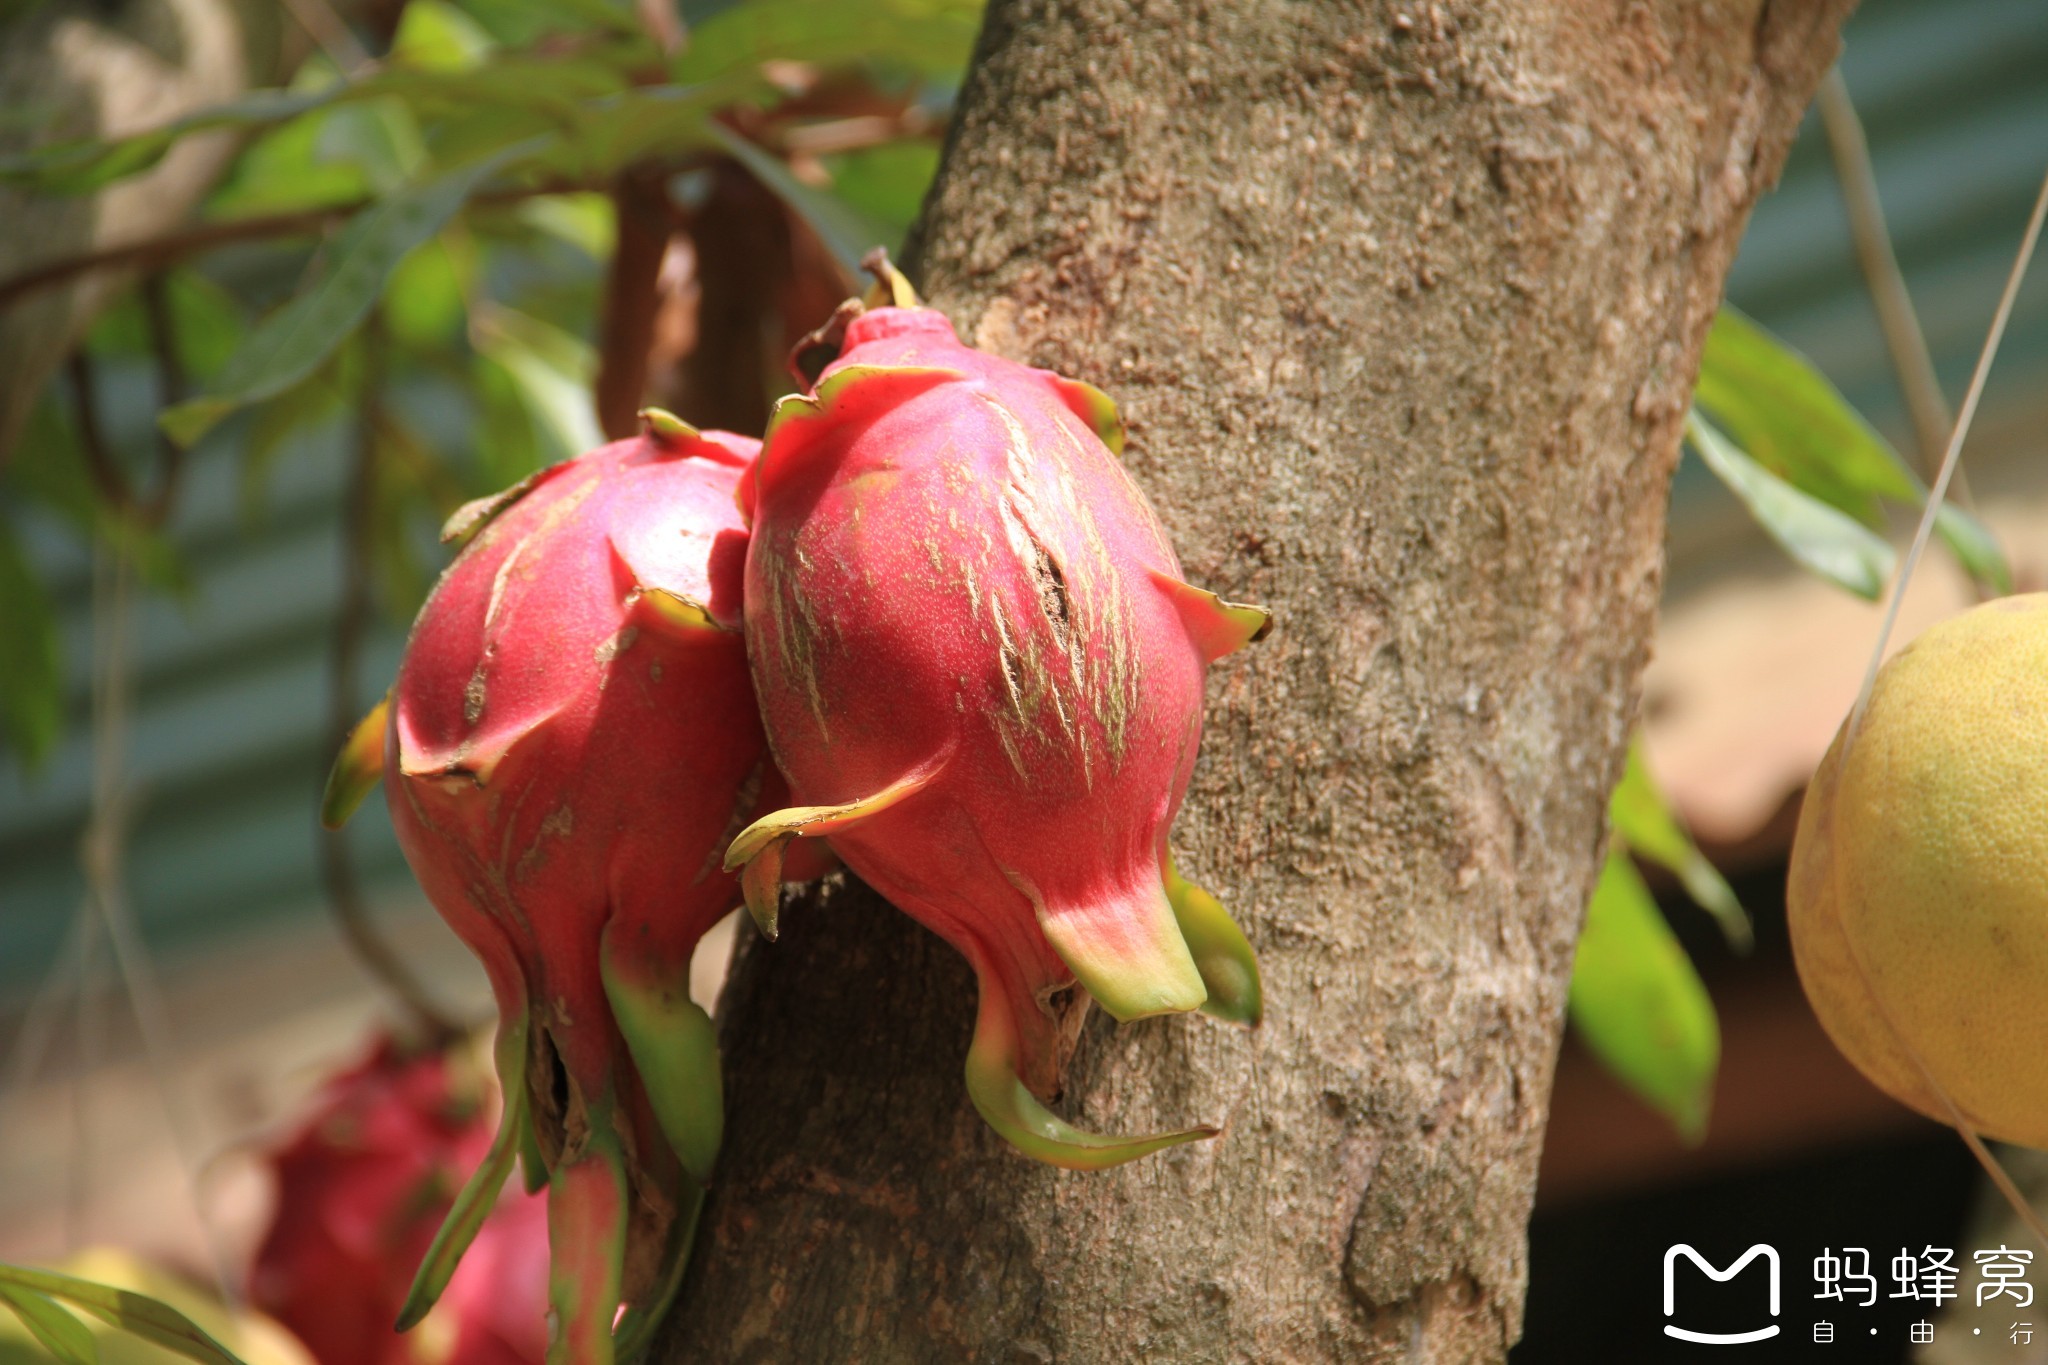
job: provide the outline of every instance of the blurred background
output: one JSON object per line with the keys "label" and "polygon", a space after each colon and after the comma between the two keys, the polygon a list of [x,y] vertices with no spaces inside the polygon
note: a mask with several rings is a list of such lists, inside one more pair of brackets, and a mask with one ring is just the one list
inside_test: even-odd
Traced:
{"label": "blurred background", "polygon": [[[265,59],[208,75],[193,6],[130,4],[107,39],[107,71],[159,70],[154,101],[65,94],[42,73],[1,65],[0,319],[43,318],[0,339],[15,376],[0,442],[0,902],[0,1260],[47,1262],[108,1242],[194,1269],[247,1256],[272,1199],[255,1152],[382,1020],[487,1018],[483,978],[414,888],[375,797],[341,836],[318,830],[320,788],[342,732],[389,686],[410,617],[447,556],[433,532],[452,507],[626,429],[644,399],[699,423],[759,432],[791,346],[854,287],[851,258],[872,242],[900,243],[930,177],[978,16],[974,4],[894,0],[868,14],[795,0],[663,5],[508,0],[294,1],[236,40]],[[1665,613],[1642,703],[1648,773],[1755,923],[1745,952],[1654,865],[1647,881],[1710,997],[1719,1045],[1705,1063],[1697,1124],[1662,1112],[1574,1035],[1563,1053],[1540,1183],[1524,1361],[1652,1358],[1664,1247],[1690,1240],[1722,1262],[1757,1240],[1786,1254],[1787,1353],[1812,1351],[1811,1259],[1828,1247],[1970,1246],[2001,1233],[1961,1143],[1878,1094],[1835,1054],[1801,997],[1784,936],[1781,883],[1800,791],[1857,691],[1880,609],[1804,571],[1706,463],[1689,452],[1673,489]],[[1727,298],[1815,367],[1917,472],[1946,438],[2048,153],[2048,8],[2036,0],[1867,0],[1850,24],[1839,76],[1854,113],[1810,114],[1778,189],[1755,212]],[[2048,281],[2037,275],[2021,296],[1966,450],[1967,504],[1995,537],[2017,590],[2048,587]],[[385,274],[309,357],[263,322],[297,292],[331,286],[341,258],[379,253]],[[1937,386],[1916,385],[1909,326],[1881,319],[1853,116]],[[298,103],[250,107],[169,149],[124,143],[53,158],[51,145],[141,131],[272,84]],[[464,186],[412,243],[342,223],[382,201],[434,211],[453,167],[496,154],[506,174]],[[1971,574],[1937,550],[1913,583],[1897,641],[1977,600]],[[1856,1315],[1845,1359],[1908,1359],[1908,1322],[1935,1315],[1911,1301]],[[4,50],[76,53],[51,34],[108,6],[0,7]],[[1946,1323],[1928,1358],[2030,1359],[2017,1341],[1992,1357]],[[123,237],[79,214],[104,181],[138,228]],[[1871,504],[1878,531],[1903,544],[1914,508]],[[731,934],[705,945],[698,994],[712,998]],[[363,80],[387,80],[373,98],[332,98]]]}

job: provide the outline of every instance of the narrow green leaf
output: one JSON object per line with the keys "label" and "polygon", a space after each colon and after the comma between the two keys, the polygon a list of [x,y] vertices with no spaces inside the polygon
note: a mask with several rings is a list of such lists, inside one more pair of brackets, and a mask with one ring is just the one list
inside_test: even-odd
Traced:
{"label": "narrow green leaf", "polygon": [[[1868,525],[1880,524],[1879,498],[1922,508],[1929,490],[1888,441],[1863,418],[1811,361],[1735,308],[1724,304],[1714,320],[1704,347],[1695,400],[1735,445],[1776,476]],[[1943,507],[1936,529],[1973,579],[2000,594],[2011,592],[2011,575],[2004,554],[1990,532],[1957,508]]]}
{"label": "narrow green leaf", "polygon": [[176,1309],[146,1295],[60,1274],[0,1262],[0,1285],[11,1285],[73,1304],[126,1332],[205,1365],[242,1365],[246,1364]]}
{"label": "narrow green leaf", "polygon": [[1892,570],[1896,555],[1885,540],[1846,514],[1768,471],[1707,422],[1696,407],[1687,417],[1685,431],[1690,444],[1722,482],[1746,505],[1753,516],[1799,564],[1867,600],[1877,600]]}
{"label": "narrow green leaf", "polygon": [[1725,304],[1716,316],[1705,342],[1695,400],[1736,444],[1774,475],[1869,523],[1877,517],[1876,498],[1916,502],[1914,478],[1889,444],[1868,424],[1811,362],[1734,308]]}
{"label": "narrow green leaf", "polygon": [[508,371],[518,383],[518,395],[555,449],[545,463],[579,453],[604,443],[596,418],[592,391],[597,355],[587,343],[530,315],[497,305],[479,309],[472,315],[471,338],[476,350]]}
{"label": "narrow green leaf", "polygon": [[61,732],[63,717],[63,676],[57,619],[45,589],[16,542],[8,522],[0,518],[0,643],[0,734],[19,756],[23,767],[33,772],[46,758]]}
{"label": "narrow green leaf", "polygon": [[292,91],[260,90],[150,130],[113,140],[76,139],[0,158],[0,183],[42,193],[73,194],[92,192],[113,181],[151,169],[176,142],[192,133],[224,128],[263,127],[330,103],[337,91]]}
{"label": "narrow green leaf", "polygon": [[707,134],[812,228],[852,279],[860,276],[860,259],[876,246],[892,244],[895,235],[891,229],[826,191],[813,188],[799,180],[782,161],[720,123],[707,124]]}
{"label": "narrow green leaf", "polygon": [[1596,1057],[1646,1102],[1666,1116],[1689,1143],[1705,1135],[1719,1053],[1719,1029],[1712,1001],[1628,857],[1618,847],[1610,851],[1589,906],[1578,946],[1568,997],[1569,1018]]}
{"label": "narrow green leaf", "polygon": [[89,1329],[73,1315],[48,1297],[14,1285],[0,1283],[0,1303],[10,1309],[32,1336],[64,1365],[98,1365],[99,1353]]}
{"label": "narrow green leaf", "polygon": [[2013,593],[2013,580],[2010,567],[2002,548],[1989,528],[1952,503],[1945,503],[1937,513],[1935,530],[1969,575],[1994,595],[2003,596]]}
{"label": "narrow green leaf", "polygon": [[1730,886],[1682,828],[1649,773],[1640,732],[1631,739],[1624,775],[1610,798],[1610,822],[1631,851],[1667,869],[1679,878],[1690,897],[1716,919],[1732,948],[1746,952],[1754,943],[1751,923]]}
{"label": "narrow green leaf", "polygon": [[407,254],[438,233],[478,186],[513,162],[540,149],[542,140],[535,139],[389,196],[355,217],[338,235],[311,286],[257,327],[224,367],[211,392],[165,411],[158,420],[166,433],[181,445],[191,445],[227,414],[247,404],[278,394],[312,373],[367,316],[394,269]]}

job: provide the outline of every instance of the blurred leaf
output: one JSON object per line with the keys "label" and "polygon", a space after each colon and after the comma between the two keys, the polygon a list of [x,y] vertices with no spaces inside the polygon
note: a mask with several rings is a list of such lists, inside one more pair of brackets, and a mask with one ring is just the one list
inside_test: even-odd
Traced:
{"label": "blurred leaf", "polygon": [[401,13],[390,56],[392,63],[414,69],[435,71],[468,70],[480,65],[495,45],[489,33],[470,15],[444,0],[409,0]]}
{"label": "blurred leaf", "polygon": [[307,378],[256,406],[241,448],[242,459],[238,482],[241,514],[247,522],[257,520],[268,494],[269,480],[280,454],[293,439],[301,439],[341,411],[341,388],[335,381],[332,366],[322,366]]}
{"label": "blurred leaf", "polygon": [[886,144],[825,158],[833,179],[833,190],[844,203],[877,224],[886,225],[890,235],[886,240],[895,255],[922,207],[924,197],[936,173],[940,153],[937,143],[926,138]]}
{"label": "blurred leaf", "polygon": [[1731,306],[1724,305],[1716,316],[1705,342],[1695,400],[1742,450],[1771,473],[1867,523],[1877,522],[1877,498],[1916,502],[1914,479],[1888,444],[1810,362]]}
{"label": "blurred leaf", "polygon": [[54,746],[63,726],[63,672],[57,619],[44,586],[20,548],[6,519],[0,519],[0,640],[6,643],[0,650],[0,733],[21,758],[24,769],[37,770]]}
{"label": "blurred leaf", "polygon": [[144,132],[113,140],[81,139],[67,141],[0,158],[0,182],[43,193],[72,194],[92,192],[112,181],[150,169],[174,143],[191,133],[222,128],[253,128],[269,125],[328,103],[336,96],[330,92],[259,90]]}
{"label": "blurred leaf", "polygon": [[226,179],[208,198],[207,217],[218,220],[346,205],[359,202],[370,194],[370,182],[361,165],[317,155],[324,136],[324,119],[315,116],[294,119],[257,137],[236,159]]}
{"label": "blurred leaf", "polygon": [[[1773,474],[1870,526],[1881,524],[1880,498],[1922,508],[1929,490],[1899,455],[1809,360],[1732,306],[1724,304],[1715,318],[1704,347],[1695,400],[1735,445]],[[1936,525],[1944,541],[1975,580],[2002,594],[2010,591],[2011,577],[2004,555],[1987,529],[1956,507],[1945,506]]]}
{"label": "blurred leaf", "polygon": [[1990,530],[1955,504],[1946,501],[1936,514],[1935,530],[1969,575],[1996,597],[2012,594],[2014,586],[2011,570],[2003,550]]}
{"label": "blurred leaf", "polygon": [[1781,479],[1737,448],[1694,409],[1687,416],[1685,430],[1690,444],[1708,466],[1748,508],[1752,516],[1801,565],[1861,597],[1876,601],[1889,577],[1896,557],[1888,542],[1838,509]]}
{"label": "blurred leaf", "polygon": [[528,314],[493,305],[472,315],[471,334],[473,347],[509,372],[517,383],[519,396],[555,449],[544,463],[574,455],[604,443],[597,423],[591,385],[596,371],[596,353],[587,343]]}
{"label": "blurred leaf", "polygon": [[358,167],[374,193],[380,196],[394,194],[421,176],[427,162],[427,152],[417,119],[406,105],[394,97],[341,105],[319,117],[320,134],[315,153],[321,160],[346,163]]}
{"label": "blurred leaf", "polygon": [[1629,859],[1618,847],[1610,851],[1590,903],[1577,950],[1568,996],[1569,1017],[1595,1055],[1646,1102],[1665,1115],[1688,1142],[1696,1143],[1705,1133],[1719,1053],[1718,1025],[1711,999]]}
{"label": "blurred leaf", "polygon": [[480,407],[474,449],[479,465],[478,493],[509,487],[550,461],[553,451],[546,445],[515,374],[481,352],[474,357],[471,392]]}
{"label": "blurred leaf", "polygon": [[102,540],[128,557],[146,586],[182,597],[190,595],[194,580],[175,544],[161,532],[144,527],[102,501],[87,471],[74,434],[60,407],[57,388],[49,388],[33,409],[19,443],[0,475],[0,483],[26,500],[42,503],[70,524],[82,538]]}
{"label": "blurred leaf", "polygon": [[[148,170],[180,139],[193,133],[226,128],[261,130],[322,109],[395,96],[420,116],[481,113],[504,124],[506,114],[533,109],[565,129],[574,129],[596,112],[584,109],[584,102],[625,91],[631,83],[624,60],[531,53],[503,53],[487,64],[465,68],[424,69],[392,65],[365,76],[337,84],[257,91],[150,130],[113,140],[79,139],[0,157],[0,183],[46,193],[88,193],[119,179]],[[513,127],[495,141],[471,139],[464,155],[477,156],[529,131]],[[638,39],[624,51],[638,50],[646,45]]]}
{"label": "blurred leaf", "polygon": [[838,67],[872,63],[934,76],[953,76],[965,66],[981,21],[981,0],[873,0],[854,6],[839,0],[751,0],[725,9],[693,28],[689,43],[671,67],[673,79],[685,83],[707,80],[770,61],[805,62]]}
{"label": "blurred leaf", "polygon": [[1717,920],[1729,944],[1739,951],[1747,951],[1753,944],[1752,924],[1729,885],[1680,825],[1649,773],[1640,731],[1631,739],[1623,777],[1610,798],[1610,822],[1630,851],[1667,869],[1679,878],[1690,897]]}
{"label": "blurred leaf", "polygon": [[459,224],[452,224],[439,235],[400,261],[385,292],[383,314],[394,338],[407,345],[427,349],[445,345],[461,334],[469,293],[477,274],[476,251]]}
{"label": "blurred leaf", "polygon": [[0,1263],[0,1283],[19,1287],[71,1303],[132,1334],[205,1365],[245,1365],[242,1361],[176,1309],[146,1295],[60,1274]]}
{"label": "blurred leaf", "polygon": [[438,232],[480,184],[507,165],[538,148],[530,141],[385,198],[355,217],[336,236],[311,286],[258,326],[225,367],[208,394],[165,411],[158,420],[167,434],[181,445],[190,446],[229,413],[252,402],[275,395],[310,374],[366,317],[402,257]]}
{"label": "blurred leaf", "polygon": [[[247,315],[236,297],[211,279],[191,269],[175,269],[164,278],[165,302],[179,358],[188,374],[203,378],[217,371],[241,341],[247,330]],[[139,289],[126,289],[94,322],[87,336],[87,346],[95,357],[152,357],[153,346]]]}
{"label": "blurred leaf", "polygon": [[616,239],[615,209],[611,198],[601,193],[579,193],[536,197],[518,206],[517,217],[535,229],[575,247],[595,262],[609,263]]}
{"label": "blurred leaf", "polygon": [[725,81],[694,86],[670,85],[636,88],[590,101],[579,113],[578,125],[551,163],[559,173],[584,178],[608,176],[645,157],[670,158],[705,145],[710,138],[713,113],[746,95],[748,83]]}
{"label": "blurred leaf", "polygon": [[408,623],[416,614],[431,587],[442,557],[437,531],[447,517],[466,502],[469,490],[430,444],[391,405],[380,409],[376,428],[369,533],[369,558],[384,606],[394,623]]}
{"label": "blurred leaf", "polygon": [[6,1305],[35,1339],[64,1365],[98,1365],[99,1354],[90,1332],[82,1322],[50,1298],[13,1285],[0,1283],[0,1302]]}
{"label": "blurred leaf", "polygon": [[850,281],[860,276],[860,259],[876,246],[885,246],[895,239],[892,230],[824,190],[815,189],[799,181],[784,162],[721,124],[709,125],[710,137],[804,220],[844,268]]}

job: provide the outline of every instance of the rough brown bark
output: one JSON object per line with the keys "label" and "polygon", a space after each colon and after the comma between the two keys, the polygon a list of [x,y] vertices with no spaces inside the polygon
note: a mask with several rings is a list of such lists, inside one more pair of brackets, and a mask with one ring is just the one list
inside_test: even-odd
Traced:
{"label": "rough brown bark", "polygon": [[1276,609],[1275,636],[1213,672],[1205,753],[1175,837],[1186,869],[1236,909],[1265,964],[1269,1018],[1256,1033],[1186,1017],[1086,1028],[1063,1102],[1087,1126],[1122,1132],[1224,1119],[1226,1134],[1101,1176],[1050,1171],[1014,1155],[981,1126],[960,1088],[972,985],[945,948],[856,886],[829,890],[785,911],[782,943],[746,952],[726,998],[730,1116],[725,1162],[661,1360],[999,1362],[1498,1360],[1520,1331],[1526,1231],[1574,936],[1604,842],[1604,797],[1617,774],[1658,594],[1664,502],[1701,341],[1751,202],[1774,175],[1849,4],[1553,1],[1422,4],[996,0],[925,222],[927,292],[983,345],[1094,381],[1119,398],[1133,434],[1127,461],[1170,525],[1193,581]]}

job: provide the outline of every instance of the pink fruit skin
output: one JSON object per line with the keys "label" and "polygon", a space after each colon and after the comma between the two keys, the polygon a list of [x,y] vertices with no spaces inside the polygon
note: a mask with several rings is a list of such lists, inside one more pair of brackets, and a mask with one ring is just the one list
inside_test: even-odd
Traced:
{"label": "pink fruit skin", "polygon": [[535,1028],[527,1075],[550,1164],[563,1143],[562,1112],[551,1106],[550,1048],[569,1081],[569,1112],[619,1109],[618,1122],[636,1197],[658,1204],[673,1199],[675,1171],[607,999],[603,967],[628,974],[637,988],[678,997],[686,988],[690,954],[704,932],[739,901],[735,880],[719,866],[725,840],[762,802],[779,800],[782,783],[769,766],[737,628],[745,537],[734,490],[758,443],[716,431],[686,440],[641,438],[611,444],[549,469],[486,523],[443,577],[415,624],[392,696],[384,766],[388,803],[401,846],[431,901],[486,966],[506,1021],[529,1012]]}
{"label": "pink fruit skin", "polygon": [[[277,1192],[276,1210],[251,1266],[250,1300],[294,1332],[321,1365],[416,1365],[420,1340],[396,1333],[391,1325],[422,1255],[463,1179],[491,1143],[490,1116],[477,1100],[456,1095],[444,1053],[405,1055],[389,1038],[378,1039],[364,1060],[329,1079],[304,1121],[271,1157]],[[491,1213],[443,1302],[443,1316],[454,1324],[457,1344],[445,1365],[539,1365],[545,1352],[546,1264],[545,1199],[513,1192]],[[517,1267],[537,1256],[541,1275],[522,1274]]]}
{"label": "pink fruit skin", "polygon": [[[1057,1088],[1058,1045],[1045,997],[1079,976],[1120,1019],[1197,1006],[1204,994],[1160,887],[1167,832],[1188,783],[1200,736],[1205,658],[1171,590],[1181,570],[1157,518],[1088,420],[1092,389],[963,346],[937,311],[883,307],[855,317],[817,388],[824,407],[785,406],[742,496],[751,505],[745,624],[756,688],[772,747],[800,805],[855,803],[916,774],[925,784],[889,807],[830,830],[831,845],[860,876],[964,953],[1010,1014],[1020,1077],[1040,1096]],[[900,370],[861,375],[862,366],[944,368],[951,378]]]}

